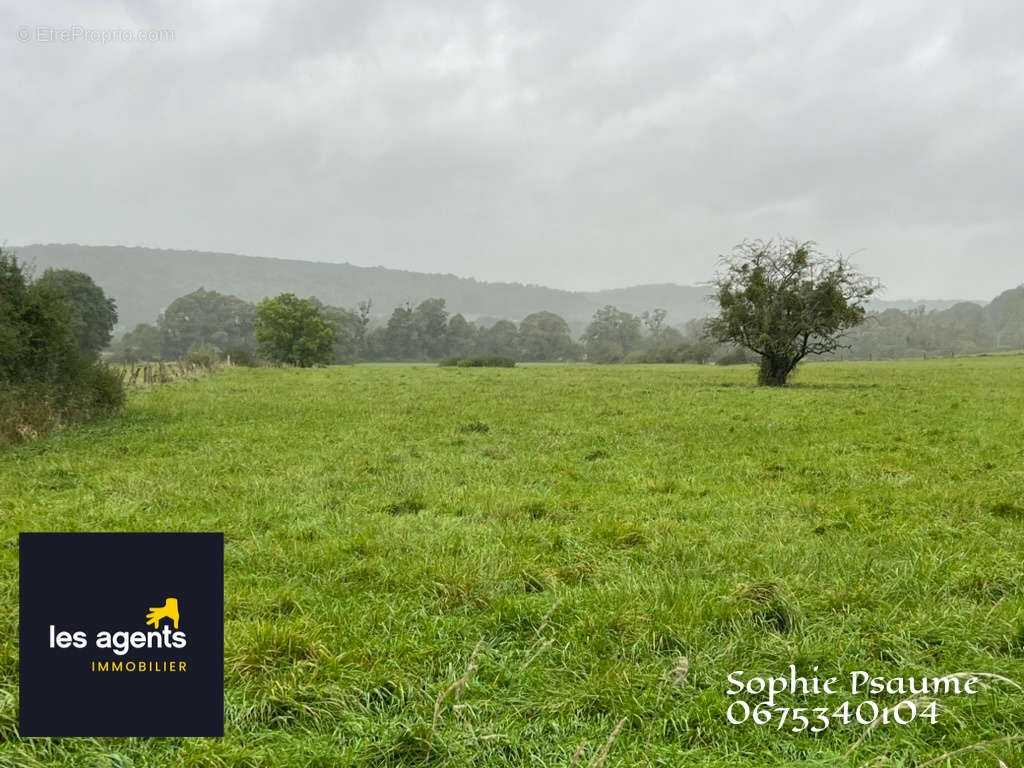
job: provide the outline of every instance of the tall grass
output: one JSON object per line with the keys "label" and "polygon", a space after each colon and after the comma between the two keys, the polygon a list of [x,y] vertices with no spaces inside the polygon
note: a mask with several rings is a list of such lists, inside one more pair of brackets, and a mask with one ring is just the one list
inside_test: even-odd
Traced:
{"label": "tall grass", "polygon": [[[938,725],[832,727],[817,736],[725,722],[727,673],[779,674],[792,663],[842,677],[859,668],[885,676],[954,674],[968,669],[1024,681],[1024,357],[810,365],[788,390],[757,389],[751,367],[529,367],[452,371],[428,366],[363,366],[311,370],[235,368],[187,385],[134,390],[121,416],[6,451],[0,458],[0,591],[0,765],[467,766],[823,766],[1020,765],[1024,702],[1019,690],[994,680],[983,696],[945,697]],[[226,737],[221,740],[18,740],[15,728],[18,530],[199,530],[226,531]],[[838,705],[844,696],[823,696],[810,705]]]}

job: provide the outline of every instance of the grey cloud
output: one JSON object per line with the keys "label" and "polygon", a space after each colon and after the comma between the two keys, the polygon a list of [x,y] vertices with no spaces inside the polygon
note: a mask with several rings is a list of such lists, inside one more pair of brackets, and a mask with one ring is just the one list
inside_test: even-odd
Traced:
{"label": "grey cloud", "polygon": [[[783,234],[816,239],[828,250],[856,251],[860,266],[884,280],[891,296],[986,297],[1023,280],[1017,191],[1024,167],[1016,145],[1024,117],[1024,49],[1018,44],[1024,9],[1011,1],[988,3],[641,3],[312,2],[214,4],[198,10],[172,3],[81,3],[1,12],[0,83],[10,111],[0,133],[5,170],[0,237],[11,243],[67,241],[223,250],[259,255],[332,260],[584,288],[667,281],[694,282],[709,277],[717,255],[742,238]],[[150,43],[19,43],[14,31],[24,24],[173,29],[174,41]]]}

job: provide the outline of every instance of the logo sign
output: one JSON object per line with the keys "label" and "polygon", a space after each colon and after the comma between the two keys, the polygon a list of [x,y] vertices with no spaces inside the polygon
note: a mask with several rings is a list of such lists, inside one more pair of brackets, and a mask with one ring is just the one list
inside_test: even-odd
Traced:
{"label": "logo sign", "polygon": [[21,736],[94,737],[223,736],[223,533],[21,533],[20,538],[20,732]]}

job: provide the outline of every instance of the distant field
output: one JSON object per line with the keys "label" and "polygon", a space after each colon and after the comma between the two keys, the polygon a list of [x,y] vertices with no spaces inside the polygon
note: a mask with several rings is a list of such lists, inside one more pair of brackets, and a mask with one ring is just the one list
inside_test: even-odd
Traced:
{"label": "distant field", "polygon": [[[0,589],[0,765],[91,766],[566,766],[585,742],[584,767],[625,718],[604,766],[912,766],[980,741],[1024,736],[1024,694],[1001,682],[979,697],[949,698],[937,725],[833,726],[815,736],[726,721],[726,676],[735,669],[772,676],[794,664],[833,676],[860,669],[889,677],[986,671],[1024,682],[1024,356],[928,361],[808,364],[788,390],[754,388],[754,369],[701,366],[524,366],[510,370],[364,365],[315,370],[232,369],[204,378],[134,391],[123,416],[0,454]],[[17,741],[17,536],[19,530],[222,530],[226,532],[226,738],[217,739]],[[1024,742],[1012,740],[938,765],[1024,765]],[[810,705],[839,704],[845,697],[816,697]],[[456,687],[478,645],[471,676]]]}

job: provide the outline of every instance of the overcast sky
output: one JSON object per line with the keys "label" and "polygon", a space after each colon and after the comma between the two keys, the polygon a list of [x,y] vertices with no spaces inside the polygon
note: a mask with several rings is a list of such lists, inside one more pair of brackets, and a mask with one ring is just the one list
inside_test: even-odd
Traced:
{"label": "overcast sky", "polygon": [[[0,127],[0,241],[12,245],[45,242],[139,245],[354,263],[583,289],[661,282],[695,283],[710,278],[718,255],[743,238],[792,235],[850,255],[863,270],[882,279],[889,298],[988,298],[1023,281],[1024,2],[991,2],[602,2],[591,0],[508,2],[206,2],[193,9],[176,2],[6,4],[0,15],[0,79],[6,112]],[[156,41],[86,39],[121,33],[170,29]]]}

